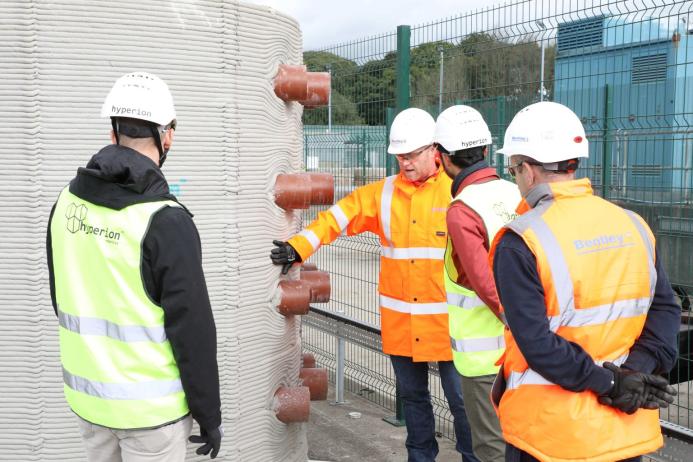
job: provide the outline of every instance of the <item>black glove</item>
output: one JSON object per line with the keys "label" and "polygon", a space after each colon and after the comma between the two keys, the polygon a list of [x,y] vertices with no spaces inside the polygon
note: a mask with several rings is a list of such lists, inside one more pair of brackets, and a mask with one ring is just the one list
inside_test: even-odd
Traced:
{"label": "black glove", "polygon": [[675,388],[670,386],[664,377],[622,369],[610,362],[605,362],[604,367],[614,373],[614,384],[608,395],[599,396],[598,401],[602,404],[614,407],[628,414],[634,414],[639,408],[650,409],[656,409],[667,406],[674,401],[674,397],[677,393]]}
{"label": "black glove", "polygon": [[278,247],[271,250],[270,257],[274,265],[283,265],[282,272],[283,275],[287,274],[294,262],[301,262],[301,258],[292,246],[286,242],[275,240],[272,243]]}
{"label": "black glove", "polygon": [[193,435],[189,437],[189,441],[193,443],[204,443],[204,445],[199,447],[195,452],[199,455],[208,455],[211,450],[210,458],[215,459],[220,449],[221,442],[223,435],[223,429],[220,425],[218,428],[208,431],[203,428],[200,429],[201,435]]}

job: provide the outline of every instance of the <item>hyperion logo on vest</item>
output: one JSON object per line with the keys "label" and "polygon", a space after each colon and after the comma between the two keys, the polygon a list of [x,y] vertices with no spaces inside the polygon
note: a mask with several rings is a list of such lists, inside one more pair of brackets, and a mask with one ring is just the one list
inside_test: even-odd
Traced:
{"label": "hyperion logo on vest", "polygon": [[74,234],[78,232],[84,232],[85,234],[103,238],[108,241],[117,244],[120,238],[121,234],[120,232],[111,231],[108,227],[97,227],[90,225],[85,221],[89,209],[83,204],[78,205],[74,203],[71,203],[66,210],[66,219],[67,217],[66,227],[68,231]]}

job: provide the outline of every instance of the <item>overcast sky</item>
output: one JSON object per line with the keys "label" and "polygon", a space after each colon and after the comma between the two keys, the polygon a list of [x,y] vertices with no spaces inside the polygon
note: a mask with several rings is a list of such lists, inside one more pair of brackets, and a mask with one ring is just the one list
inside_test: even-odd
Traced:
{"label": "overcast sky", "polygon": [[407,24],[412,26],[469,12],[474,10],[499,4],[502,0],[336,0],[327,1],[313,0],[244,0],[252,3],[270,6],[297,19],[302,30],[305,50],[314,50],[356,39],[388,32],[395,31],[397,25]]}

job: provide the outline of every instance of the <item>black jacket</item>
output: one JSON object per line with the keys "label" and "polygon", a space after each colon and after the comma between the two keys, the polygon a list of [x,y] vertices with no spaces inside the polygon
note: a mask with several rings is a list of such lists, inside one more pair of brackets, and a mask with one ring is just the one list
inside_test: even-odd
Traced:
{"label": "black jacket", "polygon": [[[210,431],[221,425],[219,381],[216,353],[216,329],[201,263],[201,247],[199,235],[189,211],[185,208],[164,207],[154,215],[143,241],[141,272],[144,286],[150,297],[164,310],[166,331],[181,375],[181,380],[192,415],[202,428]],[[133,149],[110,144],[93,156],[85,168],[79,168],[76,176],[70,183],[69,189],[71,193],[89,202],[116,210],[135,204],[166,199],[177,201],[170,193],[165,177],[153,161]],[[52,304],[57,313],[52,257],[50,225],[55,208],[54,204],[48,224],[47,251]]]}

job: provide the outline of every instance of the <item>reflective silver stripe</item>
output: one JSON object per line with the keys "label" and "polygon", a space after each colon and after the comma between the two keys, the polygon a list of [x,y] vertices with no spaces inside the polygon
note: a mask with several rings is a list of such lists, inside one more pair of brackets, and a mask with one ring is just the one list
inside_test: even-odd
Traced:
{"label": "reflective silver stripe", "polygon": [[313,250],[317,250],[319,248],[320,244],[320,240],[316,234],[312,231],[308,229],[304,229],[299,233],[298,234],[306,238],[309,242],[313,248]]}
{"label": "reflective silver stripe", "polygon": [[391,226],[391,212],[394,187],[394,182],[396,178],[396,174],[395,176],[390,176],[385,179],[381,197],[381,219],[382,229],[386,242],[390,248],[392,247]]}
{"label": "reflective silver stripe", "polygon": [[135,383],[107,383],[89,380],[83,377],[71,374],[63,367],[63,373],[64,383],[73,390],[93,396],[105,399],[118,400],[140,400],[160,398],[168,396],[175,393],[183,391],[182,385],[179,379],[174,380],[151,381]]}
{"label": "reflective silver stripe", "polygon": [[589,308],[582,308],[566,313],[562,320],[561,326],[570,327],[578,327],[599,325],[615,320],[635,317],[647,314],[651,303],[651,298],[642,298],[640,299],[635,299],[618,301],[613,303]]}
{"label": "reflective silver stripe", "polygon": [[547,258],[559,307],[559,316],[550,316],[550,329],[555,333],[563,323],[562,319],[566,317],[568,313],[575,311],[574,298],[574,289],[572,280],[568,266],[556,237],[543,219],[540,217],[532,223],[531,228],[535,233]]}
{"label": "reflective silver stripe", "polygon": [[448,305],[451,305],[465,309],[469,309],[478,307],[486,305],[480,298],[475,296],[471,297],[461,294],[447,292],[447,301]]}
{"label": "reflective silver stripe", "polygon": [[657,280],[657,275],[655,265],[655,260],[656,256],[654,246],[643,224],[633,212],[629,210],[625,210],[625,211],[635,226],[637,228],[642,240],[645,245],[648,252],[648,266],[650,278],[650,297],[653,299]]}
{"label": "reflective silver stripe", "polygon": [[445,248],[426,247],[404,248],[397,248],[381,246],[383,256],[387,258],[398,260],[419,259],[424,259],[443,260],[445,255]]}
{"label": "reflective silver stripe", "polygon": [[455,339],[451,337],[451,345],[453,350],[457,352],[471,353],[476,352],[492,351],[505,348],[505,343],[503,335],[496,337],[479,338],[459,339]]}
{"label": "reflective silver stripe", "polygon": [[154,326],[120,325],[100,318],[77,316],[58,311],[59,325],[65,329],[83,335],[90,335],[103,336],[125,342],[140,342],[145,341],[157,343],[161,343],[166,341],[167,337],[163,326]]}
{"label": "reflective silver stripe", "polygon": [[349,220],[344,212],[338,204],[334,204],[329,210],[339,226],[341,231],[345,231],[349,223]]}
{"label": "reflective silver stripe", "polygon": [[408,313],[414,315],[441,314],[448,314],[447,303],[410,303],[382,295],[380,295],[380,306],[402,313]]}
{"label": "reflective silver stripe", "polygon": [[[522,385],[555,385],[554,383],[548,380],[532,369],[528,369],[523,372],[512,372],[507,379],[507,389],[515,389]],[[625,362],[628,357],[627,353],[615,359],[611,362],[620,367]],[[600,366],[609,360],[599,360],[594,363]]]}

